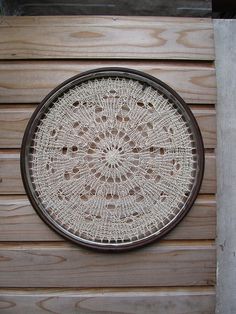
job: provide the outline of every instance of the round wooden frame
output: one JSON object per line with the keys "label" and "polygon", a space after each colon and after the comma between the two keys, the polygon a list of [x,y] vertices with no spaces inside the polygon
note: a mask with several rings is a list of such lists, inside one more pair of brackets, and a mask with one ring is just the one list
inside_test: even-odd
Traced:
{"label": "round wooden frame", "polygon": [[[152,76],[132,69],[114,67],[110,68],[102,68],[91,70],[75,76],[64,82],[49,93],[38,106],[31,118],[26,128],[22,143],[21,152],[21,171],[23,182],[26,192],[33,207],[44,222],[61,235],[70,240],[84,246],[105,251],[120,251],[135,248],[151,242],[163,236],[175,227],[183,218],[188,212],[192,206],[197,196],[201,186],[204,170],[204,149],[202,137],[197,123],[192,113],[182,98],[166,84]],[[30,152],[30,146],[38,123],[55,99],[74,86],[93,79],[109,77],[115,76],[137,80],[145,86],[150,86],[160,91],[169,98],[172,102],[177,103],[185,117],[191,126],[192,132],[195,136],[196,146],[198,156],[197,177],[193,186],[192,192],[180,213],[167,225],[162,229],[160,233],[154,234],[146,238],[132,242],[119,244],[97,243],[83,239],[73,234],[66,230],[49,216],[49,214],[45,211],[34,190],[31,180],[28,157]]]}

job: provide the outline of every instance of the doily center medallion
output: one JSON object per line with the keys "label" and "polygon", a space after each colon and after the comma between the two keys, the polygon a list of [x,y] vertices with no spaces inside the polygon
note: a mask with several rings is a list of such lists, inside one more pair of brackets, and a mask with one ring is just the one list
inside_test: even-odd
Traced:
{"label": "doily center medallion", "polygon": [[204,161],[202,140],[196,121],[182,99],[166,85],[153,77],[133,70],[114,68],[116,69],[100,69],[84,73],[66,82],[50,94],[37,109],[30,121],[24,136],[21,159],[23,177],[26,190],[34,207],[42,218],[54,229],[73,241],[95,248],[118,250],[135,247],[151,241],[161,236],[174,227],[185,215],[195,200],[201,184]]}

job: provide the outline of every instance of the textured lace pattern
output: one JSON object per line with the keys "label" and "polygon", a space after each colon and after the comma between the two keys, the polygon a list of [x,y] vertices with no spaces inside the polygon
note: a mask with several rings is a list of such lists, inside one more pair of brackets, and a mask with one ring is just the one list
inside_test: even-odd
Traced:
{"label": "textured lace pattern", "polygon": [[34,136],[30,158],[31,178],[37,197],[51,218],[66,230],[82,239],[96,243],[111,243],[120,244],[138,241],[160,232],[180,214],[192,190],[196,175],[197,160],[195,142],[190,126],[181,113],[179,108],[160,92],[151,87],[144,87],[139,81],[117,77],[92,80],[72,88],[55,101],[39,123]]}

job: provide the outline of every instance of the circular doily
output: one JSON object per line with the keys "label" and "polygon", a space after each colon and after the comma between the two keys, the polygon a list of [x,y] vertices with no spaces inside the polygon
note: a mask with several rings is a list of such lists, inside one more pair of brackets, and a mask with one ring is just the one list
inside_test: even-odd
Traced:
{"label": "circular doily", "polygon": [[182,219],[194,202],[200,187],[203,174],[204,160],[204,153],[201,135],[194,117],[182,99],[168,86],[151,76],[134,70],[119,68],[105,68],[87,72],[70,79],[51,92],[36,109],[27,127],[22,145],[21,166],[24,185],[32,204],[42,218],[59,233],[74,241],[91,247],[105,249],[122,249],[135,247],[151,241],[161,236],[171,229]]}

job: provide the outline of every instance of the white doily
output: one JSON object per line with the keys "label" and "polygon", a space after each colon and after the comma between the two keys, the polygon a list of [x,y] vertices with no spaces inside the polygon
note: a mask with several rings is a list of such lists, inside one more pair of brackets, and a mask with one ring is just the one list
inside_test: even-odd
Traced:
{"label": "white doily", "polygon": [[30,164],[30,175],[35,194],[49,217],[68,234],[82,242],[98,245],[109,245],[120,246],[145,240],[161,233],[179,216],[191,194],[196,179],[197,165],[196,141],[189,123],[176,104],[159,91],[150,86],[145,86],[137,80],[128,78],[112,77],[113,78],[92,79],[69,89],[54,102],[38,123],[31,145]]}

